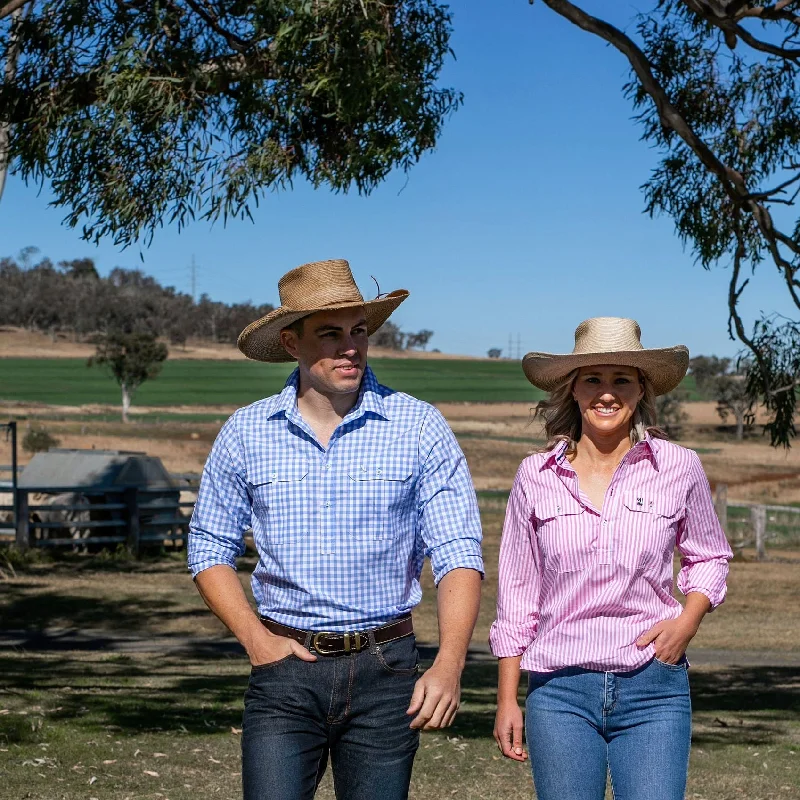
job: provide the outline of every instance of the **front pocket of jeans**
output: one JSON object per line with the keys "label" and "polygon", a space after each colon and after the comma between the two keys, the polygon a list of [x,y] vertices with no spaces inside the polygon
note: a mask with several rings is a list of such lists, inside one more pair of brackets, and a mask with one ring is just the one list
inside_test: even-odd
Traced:
{"label": "front pocket of jeans", "polygon": [[287,662],[293,659],[297,659],[297,656],[293,652],[282,658],[274,661],[259,665],[251,666],[251,675],[257,675],[271,670],[278,666]]}
{"label": "front pocket of jeans", "polygon": [[381,645],[375,648],[375,656],[379,664],[383,670],[391,674],[399,676],[410,676],[416,674],[419,670],[419,659],[418,652],[414,643],[414,665],[410,667],[395,665],[388,663]]}
{"label": "front pocket of jeans", "polygon": [[677,664],[670,664],[661,660],[656,657],[653,658],[653,661],[659,665],[669,670],[675,671],[686,670],[686,661],[683,655]]}

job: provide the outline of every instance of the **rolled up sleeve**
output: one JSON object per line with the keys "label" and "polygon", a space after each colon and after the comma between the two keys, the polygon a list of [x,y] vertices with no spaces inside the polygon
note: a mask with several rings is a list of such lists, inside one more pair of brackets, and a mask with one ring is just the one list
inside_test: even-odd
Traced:
{"label": "rolled up sleeve", "polygon": [[482,535],[477,500],[465,457],[448,425],[438,410],[432,408],[425,417],[420,434],[420,456],[422,464],[418,481],[417,499],[418,505],[418,535],[422,540],[425,553],[430,559],[436,585],[450,571],[457,568],[470,568],[484,574],[481,543]]}
{"label": "rolled up sleeve", "polygon": [[246,474],[236,429],[235,415],[227,421],[217,437],[204,467],[197,499],[191,520],[188,541],[188,565],[193,577],[202,571],[216,565],[227,565],[236,569],[236,559],[245,553],[244,533],[251,527],[251,501],[247,486]]}
{"label": "rolled up sleeve", "polygon": [[693,453],[688,475],[688,483],[686,499],[686,513],[679,529],[676,545],[681,557],[681,567],[677,579],[677,586],[684,595],[694,592],[702,593],[709,599],[712,609],[721,604],[725,599],[727,588],[728,561],[732,558],[733,554],[716,514],[709,484],[698,456]]}
{"label": "rolled up sleeve", "polygon": [[499,561],[497,616],[490,629],[490,644],[493,655],[500,658],[520,656],[529,648],[536,636],[539,620],[539,598],[541,586],[539,553],[531,522],[532,508],[525,491],[524,462],[516,476],[509,498],[502,534]]}

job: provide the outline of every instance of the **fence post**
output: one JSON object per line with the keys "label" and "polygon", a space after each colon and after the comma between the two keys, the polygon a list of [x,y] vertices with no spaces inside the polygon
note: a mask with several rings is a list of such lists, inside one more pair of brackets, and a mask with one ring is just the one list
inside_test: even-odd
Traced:
{"label": "fence post", "polygon": [[759,562],[765,560],[766,508],[763,506],[753,506],[750,511],[751,523],[755,540],[756,552],[756,557]]}
{"label": "fence post", "polygon": [[138,492],[138,488],[134,486],[125,489],[123,495],[125,506],[125,518],[127,537],[126,542],[126,546],[128,550],[135,558],[139,558],[140,534],[139,503]]}
{"label": "fence post", "polygon": [[21,489],[17,487],[14,492],[14,517],[16,532],[16,545],[20,551],[25,551],[29,549],[30,545],[29,502],[28,493],[26,489]]}
{"label": "fence post", "polygon": [[719,483],[716,490],[715,504],[715,508],[721,527],[727,536],[728,531],[727,512],[727,506],[728,488],[726,483]]}

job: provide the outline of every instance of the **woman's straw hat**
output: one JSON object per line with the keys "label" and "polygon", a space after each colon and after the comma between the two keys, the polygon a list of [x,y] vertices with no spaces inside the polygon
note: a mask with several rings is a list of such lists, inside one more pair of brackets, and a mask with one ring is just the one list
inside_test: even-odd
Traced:
{"label": "woman's straw hat", "polygon": [[359,307],[364,307],[368,335],[374,333],[409,295],[407,290],[397,290],[366,302],[358,289],[347,260],[337,259],[308,263],[298,267],[285,274],[279,281],[280,307],[247,326],[238,338],[238,347],[248,358],[268,362],[285,362],[294,360],[283,347],[280,340],[280,331],[303,317],[320,311]]}
{"label": "woman's straw hat", "polygon": [[530,382],[542,390],[550,392],[556,389],[572,371],[585,366],[612,365],[622,365],[638,368],[649,380],[656,395],[667,394],[679,385],[688,370],[689,350],[683,345],[660,349],[644,349],[641,343],[641,330],[637,322],[630,319],[610,317],[599,317],[586,320],[579,325],[575,332],[575,346],[571,354],[528,353],[522,360],[523,371]]}

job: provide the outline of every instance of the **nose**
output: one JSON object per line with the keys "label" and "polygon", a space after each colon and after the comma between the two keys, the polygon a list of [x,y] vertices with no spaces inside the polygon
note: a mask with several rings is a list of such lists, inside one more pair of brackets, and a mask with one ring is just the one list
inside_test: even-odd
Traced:
{"label": "nose", "polygon": [[598,393],[597,397],[599,401],[604,402],[611,402],[615,401],[616,397],[611,384],[604,384],[598,388]]}
{"label": "nose", "polygon": [[357,353],[357,348],[355,344],[355,341],[351,334],[344,334],[343,339],[342,337],[339,353],[343,356],[351,356]]}

